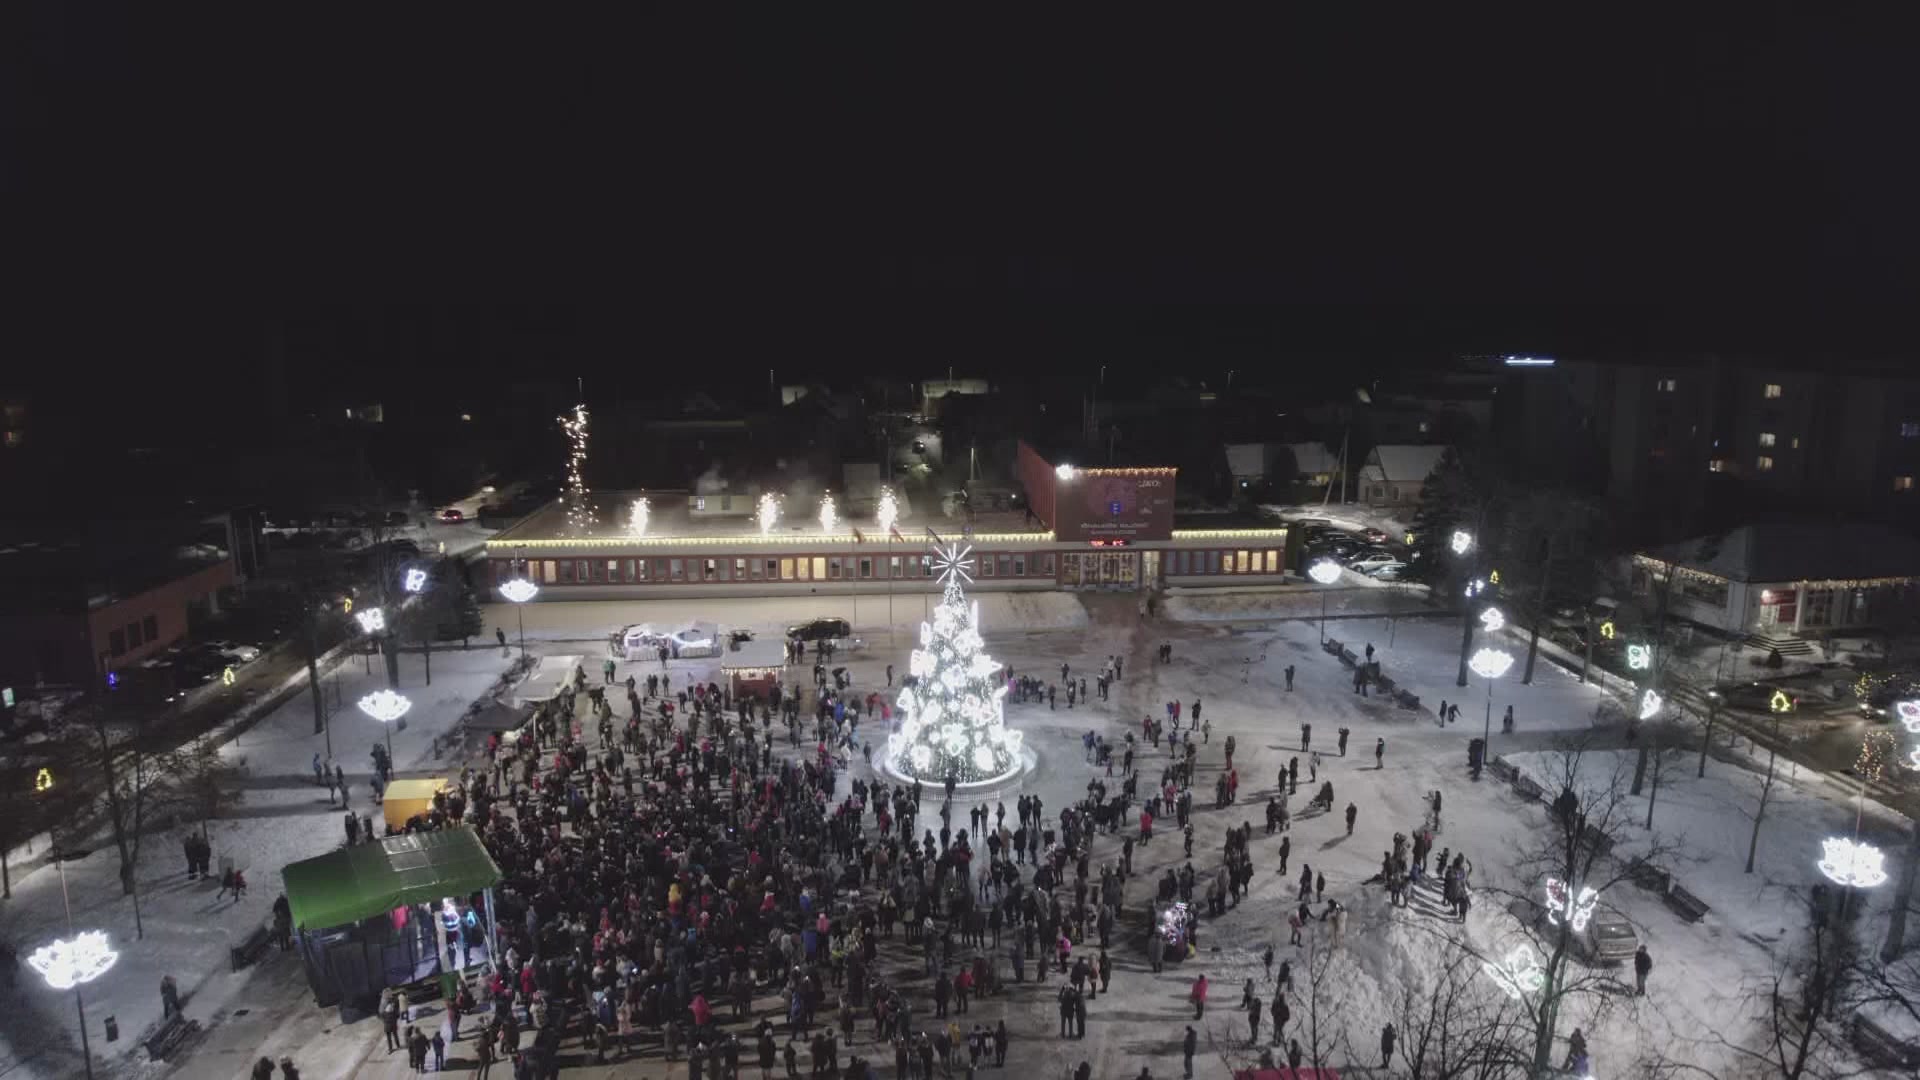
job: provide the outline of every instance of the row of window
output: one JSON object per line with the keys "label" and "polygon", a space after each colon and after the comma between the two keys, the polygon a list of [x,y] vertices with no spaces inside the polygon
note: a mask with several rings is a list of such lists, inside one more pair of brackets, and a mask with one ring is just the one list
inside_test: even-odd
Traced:
{"label": "row of window", "polygon": [[1257,550],[1220,550],[1167,552],[1167,575],[1185,575],[1251,573],[1280,574],[1281,551],[1276,549]]}
{"label": "row of window", "polygon": [[114,657],[118,657],[145,644],[155,641],[159,638],[157,616],[151,614],[138,621],[128,623],[125,627],[111,630],[109,634],[109,652]]}
{"label": "row of window", "polygon": [[[719,582],[923,579],[935,576],[931,555],[883,556],[778,556],[716,557],[507,560],[495,560],[496,583],[527,575],[542,585]],[[978,554],[973,574],[981,578],[1054,577],[1054,553]]]}

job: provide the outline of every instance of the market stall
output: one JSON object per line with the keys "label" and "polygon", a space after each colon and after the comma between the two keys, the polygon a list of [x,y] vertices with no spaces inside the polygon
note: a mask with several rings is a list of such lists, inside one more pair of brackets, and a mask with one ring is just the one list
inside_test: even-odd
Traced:
{"label": "market stall", "polygon": [[778,683],[785,669],[787,642],[776,637],[742,642],[736,650],[724,654],[721,664],[723,678],[734,699],[749,697],[765,698],[773,686]]}
{"label": "market stall", "polygon": [[448,784],[444,778],[397,779],[390,782],[384,791],[382,805],[384,820],[389,827],[397,831],[404,830],[407,821],[417,814],[424,814],[432,809],[434,796],[447,788]]}

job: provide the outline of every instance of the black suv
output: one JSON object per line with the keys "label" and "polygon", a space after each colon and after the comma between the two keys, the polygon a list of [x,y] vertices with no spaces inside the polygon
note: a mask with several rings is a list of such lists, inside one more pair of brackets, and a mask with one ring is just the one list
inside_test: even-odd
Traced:
{"label": "black suv", "polygon": [[788,640],[817,641],[849,637],[851,633],[850,625],[846,619],[823,617],[787,627]]}

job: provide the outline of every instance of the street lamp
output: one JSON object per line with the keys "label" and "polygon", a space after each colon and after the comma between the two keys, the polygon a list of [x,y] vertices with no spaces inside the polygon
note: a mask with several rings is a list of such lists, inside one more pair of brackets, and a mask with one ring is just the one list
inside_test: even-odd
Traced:
{"label": "street lamp", "polygon": [[78,934],[70,942],[57,939],[35,952],[28,960],[29,965],[39,972],[51,988],[58,990],[72,989],[75,996],[87,1078],[93,1078],[89,1036],[87,1032],[81,986],[98,978],[115,964],[119,955],[111,948],[105,931],[89,931]]}
{"label": "street lamp", "polygon": [[539,591],[538,586],[528,578],[511,579],[499,586],[499,591],[503,597],[516,605],[516,611],[521,657],[525,659],[526,653],[524,639],[524,620],[522,612],[522,605],[533,598]]}
{"label": "street lamp", "polygon": [[1483,744],[1490,739],[1490,723],[1493,682],[1509,670],[1514,661],[1513,654],[1494,648],[1482,648],[1473,654],[1468,664],[1472,672],[1486,679],[1488,687],[1485,721],[1483,728]]}
{"label": "street lamp", "polygon": [[391,724],[402,717],[410,710],[412,703],[407,697],[389,689],[381,689],[361,698],[357,704],[362,712],[386,726],[386,737],[389,761],[392,761]]}
{"label": "street lamp", "polygon": [[[1339,580],[1341,575],[1341,567],[1332,559],[1323,559],[1309,566],[1308,575],[1314,581],[1323,585],[1330,585]],[[1322,590],[1322,610],[1320,624],[1320,638],[1323,644],[1325,640],[1325,631],[1324,627],[1327,611],[1328,591]]]}

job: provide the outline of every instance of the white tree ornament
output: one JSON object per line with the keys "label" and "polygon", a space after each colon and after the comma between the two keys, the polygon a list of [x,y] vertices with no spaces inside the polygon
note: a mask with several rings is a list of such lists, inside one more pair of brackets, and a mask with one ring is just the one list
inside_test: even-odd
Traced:
{"label": "white tree ornament", "polygon": [[1823,858],[1817,862],[1818,869],[1830,879],[1843,886],[1867,888],[1878,886],[1887,880],[1883,853],[1874,846],[1846,838],[1829,838],[1823,841]]}
{"label": "white tree ornament", "polygon": [[1545,973],[1535,952],[1529,945],[1522,943],[1515,946],[1504,960],[1495,962],[1483,962],[1483,971],[1509,996],[1518,1000],[1527,994],[1539,992],[1545,982]]}
{"label": "white tree ornament", "polygon": [[967,602],[962,589],[971,581],[970,547],[950,544],[936,550],[935,560],[944,593],[929,622],[921,624],[920,644],[908,662],[915,684],[902,690],[898,698],[900,729],[889,737],[887,755],[894,771],[929,782],[977,782],[1007,775],[1018,766],[1024,736],[1006,726],[1004,716],[1005,687],[998,678],[1001,667],[984,653],[978,626],[978,607]]}

